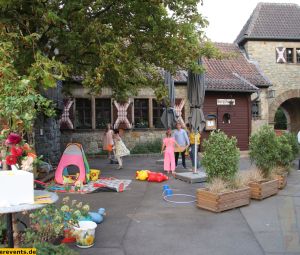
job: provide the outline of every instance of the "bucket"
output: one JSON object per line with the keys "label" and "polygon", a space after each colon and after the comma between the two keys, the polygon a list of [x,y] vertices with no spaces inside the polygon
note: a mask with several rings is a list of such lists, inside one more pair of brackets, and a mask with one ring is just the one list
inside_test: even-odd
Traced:
{"label": "bucket", "polygon": [[90,221],[79,221],[78,223],[79,227],[74,227],[74,234],[76,238],[76,246],[80,248],[89,248],[93,246],[94,245],[95,235],[95,230],[97,226],[98,225],[94,222]]}
{"label": "bucket", "polygon": [[173,190],[171,189],[166,189],[164,192],[165,196],[172,196],[173,194]]}
{"label": "bucket", "polygon": [[93,181],[97,181],[99,179],[100,171],[101,170],[95,169],[90,169],[90,180]]}

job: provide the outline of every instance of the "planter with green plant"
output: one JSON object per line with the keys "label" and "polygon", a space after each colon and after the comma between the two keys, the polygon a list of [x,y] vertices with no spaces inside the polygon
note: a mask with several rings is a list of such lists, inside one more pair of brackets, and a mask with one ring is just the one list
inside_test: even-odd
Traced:
{"label": "planter with green plant", "polygon": [[207,174],[208,182],[206,188],[197,190],[197,207],[216,212],[219,212],[250,204],[250,188],[244,185],[242,180],[237,174],[239,167],[239,150],[237,147],[237,141],[235,137],[229,138],[223,131],[213,131],[207,140],[204,140],[203,145],[204,150],[202,162]]}
{"label": "planter with green plant", "polygon": [[252,181],[248,183],[251,190],[251,198],[260,200],[278,193],[278,179],[272,179],[272,171],[276,166],[278,161],[279,155],[280,142],[275,133],[273,129],[270,126],[266,125],[259,129],[256,133],[251,136],[250,141],[250,157],[251,161],[256,163],[257,168],[262,172],[263,179],[259,181]]}
{"label": "planter with green plant", "polygon": [[291,163],[292,165],[293,160],[295,160],[299,152],[299,144],[298,146],[296,135],[291,133],[285,133],[282,135],[277,137],[278,143],[279,144],[278,149],[278,153],[277,158],[276,165],[271,171],[271,176],[273,179],[277,179],[279,183],[279,189],[283,189],[286,186],[287,182],[287,177],[291,168]]}

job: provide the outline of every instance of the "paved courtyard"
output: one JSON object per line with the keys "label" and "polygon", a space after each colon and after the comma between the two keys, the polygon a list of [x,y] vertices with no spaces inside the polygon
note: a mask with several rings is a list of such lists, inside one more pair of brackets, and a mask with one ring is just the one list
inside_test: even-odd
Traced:
{"label": "paved courtyard", "polygon": [[[124,169],[120,170],[115,169],[117,165],[111,165],[104,159],[89,159],[90,167],[102,169],[102,176],[112,176],[122,179],[134,179],[127,190],[123,193],[105,192],[83,195],[72,195],[72,197],[89,203],[94,211],[102,206],[108,211],[104,222],[97,227],[96,234],[96,242],[94,247],[85,250],[76,248],[83,255],[99,254],[104,255],[175,255],[187,254],[192,255],[261,255],[300,254],[300,172],[294,171],[290,174],[287,187],[276,196],[267,199],[263,201],[252,201],[249,206],[220,213],[214,213],[196,208],[195,204],[177,205],[165,202],[162,198],[162,184],[168,184],[176,193],[195,194],[196,189],[203,186],[203,184],[189,184],[173,178],[163,183],[151,183],[134,180],[136,170],[143,169],[162,171],[162,166],[156,164],[156,160],[162,157],[156,157],[129,157],[125,159]],[[251,166],[249,160],[243,156],[240,163],[241,170],[248,170]],[[184,170],[179,167],[179,171]]]}

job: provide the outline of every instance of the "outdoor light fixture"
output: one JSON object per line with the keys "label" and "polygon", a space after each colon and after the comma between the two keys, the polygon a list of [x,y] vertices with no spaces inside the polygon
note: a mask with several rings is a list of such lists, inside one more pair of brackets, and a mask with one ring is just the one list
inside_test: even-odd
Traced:
{"label": "outdoor light fixture", "polygon": [[275,90],[268,90],[268,98],[275,98]]}

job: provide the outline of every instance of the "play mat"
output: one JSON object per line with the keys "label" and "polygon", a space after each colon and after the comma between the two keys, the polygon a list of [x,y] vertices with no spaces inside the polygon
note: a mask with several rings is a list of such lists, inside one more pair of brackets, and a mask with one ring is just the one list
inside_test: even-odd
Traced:
{"label": "play mat", "polygon": [[113,177],[108,177],[110,178],[99,178],[98,180],[94,181],[90,181],[89,183],[85,184],[84,184],[80,187],[79,188],[73,185],[62,185],[54,183],[48,183],[45,188],[50,191],[64,193],[77,193],[84,194],[100,192],[104,191],[121,192],[122,192],[127,189],[131,182],[131,180],[125,180],[117,179]]}

